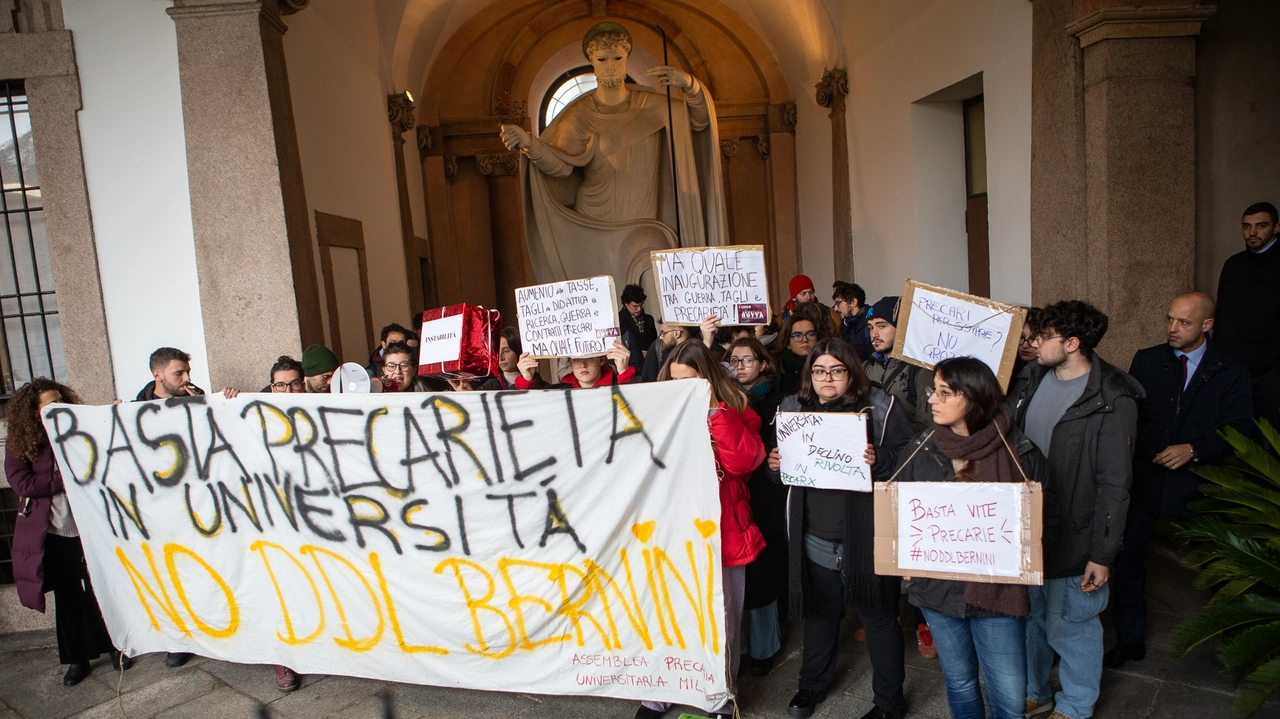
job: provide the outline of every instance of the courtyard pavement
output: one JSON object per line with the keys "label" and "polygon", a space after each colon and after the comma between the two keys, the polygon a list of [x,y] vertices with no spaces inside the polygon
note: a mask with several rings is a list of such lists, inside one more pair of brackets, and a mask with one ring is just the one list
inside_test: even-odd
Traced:
{"label": "courtyard pavement", "polygon": [[[382,718],[380,693],[390,691],[398,719],[461,717],[484,719],[575,719],[579,717],[631,719],[637,704],[620,700],[515,694],[388,683],[340,676],[304,677],[302,688],[286,695],[276,690],[271,666],[236,665],[197,657],[180,669],[166,669],[162,653],[143,656],[124,674],[113,673],[105,658],[95,662],[91,676],[75,688],[63,688],[52,631],[0,636],[0,719],[143,718],[238,719],[255,717],[263,704],[270,717],[368,719]],[[1210,646],[1202,646],[1186,658],[1172,659],[1162,650],[1175,624],[1200,608],[1209,595],[1192,587],[1195,572],[1178,566],[1175,551],[1166,540],[1153,543],[1148,594],[1150,636],[1146,660],[1104,673],[1101,697],[1094,716],[1103,719],[1229,718],[1233,685],[1219,671]],[[771,673],[763,677],[742,673],[740,705],[744,719],[785,717],[785,707],[794,692],[800,659],[800,633],[797,626],[788,626],[784,646]],[[859,717],[871,708],[871,673],[865,646],[853,640],[857,620],[846,620],[837,674],[827,699],[815,714],[816,719]],[[946,718],[945,686],[936,660],[922,660],[916,652],[913,632],[908,637],[906,694],[910,717]],[[1254,716],[1258,719],[1280,719],[1280,701],[1273,700]],[[674,719],[681,714],[674,708],[667,716]]]}

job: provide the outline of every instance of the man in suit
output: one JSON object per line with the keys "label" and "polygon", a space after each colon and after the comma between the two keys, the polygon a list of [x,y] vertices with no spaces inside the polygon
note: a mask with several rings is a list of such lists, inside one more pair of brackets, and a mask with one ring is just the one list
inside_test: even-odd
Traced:
{"label": "man in suit", "polygon": [[1280,427],[1280,289],[1280,250],[1276,246],[1278,214],[1276,206],[1268,202],[1258,202],[1245,209],[1241,225],[1245,248],[1225,262],[1219,279],[1217,302],[1217,323],[1213,335],[1221,352],[1241,362],[1249,369],[1253,388],[1253,402],[1256,413]]}
{"label": "man in suit", "polygon": [[1215,302],[1205,293],[1194,292],[1175,297],[1168,310],[1168,342],[1136,352],[1129,373],[1142,384],[1147,396],[1139,402],[1139,417],[1134,456],[1134,479],[1122,550],[1117,557],[1113,581],[1112,618],[1119,642],[1104,656],[1104,666],[1117,669],[1129,660],[1142,660],[1145,655],[1145,562],[1147,547],[1160,516],[1183,518],[1195,515],[1188,505],[1201,497],[1200,479],[1192,470],[1196,465],[1215,462],[1230,453],[1230,447],[1218,432],[1230,426],[1246,433],[1251,426],[1253,407],[1250,375],[1246,365],[1219,352],[1215,342],[1206,335],[1214,326]]}

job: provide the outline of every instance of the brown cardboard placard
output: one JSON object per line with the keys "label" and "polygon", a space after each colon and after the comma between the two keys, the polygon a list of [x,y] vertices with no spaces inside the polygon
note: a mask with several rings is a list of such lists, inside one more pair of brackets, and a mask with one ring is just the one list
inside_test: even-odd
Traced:
{"label": "brown cardboard placard", "polygon": [[900,568],[898,559],[900,542],[907,541],[898,525],[898,488],[904,483],[894,482],[876,482],[873,491],[874,513],[874,572],[879,575],[921,577],[973,582],[1043,585],[1043,489],[1038,482],[1020,483],[1023,521],[1019,532],[1021,544],[1021,576],[996,576],[988,574],[934,571]]}
{"label": "brown cardboard placard", "polygon": [[[767,325],[771,317],[764,249],[763,245],[727,245],[711,247],[679,248],[650,251],[654,279],[658,289],[662,320],[665,324],[680,326],[698,326],[710,313],[720,317],[722,326]],[[714,265],[698,265],[696,257],[717,256],[729,261]],[[668,267],[673,260],[684,264],[678,272],[672,272]]]}
{"label": "brown cardboard placard", "polygon": [[[904,283],[898,311],[896,336],[891,356],[932,370],[940,359],[959,355],[953,348],[941,346],[949,342],[975,342],[974,335],[984,330],[992,320],[1004,314],[1010,315],[1010,323],[995,352],[982,341],[983,354],[965,353],[984,361],[991,367],[1003,390],[1008,390],[1026,316],[1025,308],[908,279]],[[940,295],[955,302],[951,310],[972,315],[974,310],[985,309],[981,317],[968,319],[946,318],[943,312],[924,314],[927,326],[920,325],[919,317],[926,311],[919,306],[927,303],[928,297],[920,295],[920,290],[927,294]],[[914,340],[917,344],[930,341],[929,345],[908,347],[908,342]],[[935,334],[944,334],[948,337],[934,339]],[[917,325],[912,327],[911,320],[917,318]]]}

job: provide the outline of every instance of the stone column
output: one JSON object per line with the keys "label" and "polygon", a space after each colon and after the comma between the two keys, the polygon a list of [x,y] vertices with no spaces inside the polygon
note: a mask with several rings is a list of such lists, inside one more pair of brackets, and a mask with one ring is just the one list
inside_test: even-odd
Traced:
{"label": "stone column", "polygon": [[733,156],[737,154],[741,142],[738,138],[720,139],[720,145],[722,164],[722,171],[723,193],[725,198],[728,236],[733,243],[738,242],[734,233],[734,217],[731,184],[731,170],[730,163]]}
{"label": "stone column", "polygon": [[516,309],[514,289],[534,283],[531,267],[525,272],[529,263],[525,242],[519,180],[519,164],[517,152],[476,156],[476,166],[479,173],[487,177],[494,264],[494,275],[498,309],[502,312],[504,324],[516,325]]}
{"label": "stone column", "polygon": [[415,129],[415,105],[409,91],[387,96],[388,115],[393,140],[400,220],[410,308],[410,313],[427,309],[422,286],[417,240],[414,232],[407,180],[407,169],[404,159],[405,133]]}
{"label": "stone column", "polygon": [[[1075,266],[1059,265],[1060,272],[1088,271],[1087,298],[1111,317],[1110,328],[1101,350],[1105,357],[1123,368],[1137,349],[1160,342],[1165,333],[1165,314],[1170,298],[1195,287],[1195,100],[1192,81],[1195,73],[1195,37],[1202,21],[1216,9],[1209,5],[1178,8],[1146,7],[1092,10],[1066,29],[1078,38],[1083,49],[1087,251]],[[1077,3],[1078,14],[1082,6],[1111,5],[1105,0]]]}
{"label": "stone column", "polygon": [[[282,353],[300,352],[304,345],[323,341],[315,263],[282,42],[281,6],[272,0],[179,0],[167,11],[175,22],[196,258],[210,375],[214,386],[254,387],[260,385],[263,371]],[[296,12],[304,0],[281,0],[288,9]]]}
{"label": "stone column", "polygon": [[846,69],[835,68],[824,71],[821,81],[817,85],[816,99],[819,105],[830,109],[829,117],[832,123],[833,234],[834,262],[835,279],[848,282],[854,281],[853,241],[845,99],[848,93],[848,78]]}

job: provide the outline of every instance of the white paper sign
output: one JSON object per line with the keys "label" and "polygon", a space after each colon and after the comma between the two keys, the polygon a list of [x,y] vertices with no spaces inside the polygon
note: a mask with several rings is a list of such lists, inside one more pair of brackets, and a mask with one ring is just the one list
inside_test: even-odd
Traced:
{"label": "white paper sign", "polygon": [[650,252],[660,294],[663,320],[668,323],[682,325],[700,325],[710,314],[719,317],[722,325],[765,325],[770,321],[766,268],[762,246],[728,246]]}
{"label": "white paper sign", "polygon": [[583,279],[558,282],[516,289],[519,330],[524,351],[537,358],[599,356],[605,354],[619,335],[618,316],[613,280],[608,275]]}
{"label": "white paper sign", "polygon": [[867,442],[866,415],[855,413],[778,412],[775,421],[781,464],[781,477],[784,484],[807,487],[872,492],[871,470],[864,458]]}
{"label": "white paper sign", "polygon": [[716,470],[706,418],[710,387],[699,379],[559,393],[243,394],[229,401],[220,395],[103,406],[51,405],[42,411],[79,531],[102,614],[115,644],[132,655],[160,651],[187,652],[238,664],[282,664],[305,674],[347,675],[401,682],[525,693],[647,699],[714,709],[726,700],[720,508]]}
{"label": "white paper sign", "polygon": [[1008,354],[1008,344],[1011,339],[1016,342],[1013,329],[1017,320],[1017,332],[1021,331],[1021,309],[977,298],[965,299],[916,285],[911,292],[904,292],[903,301],[911,304],[899,309],[899,327],[906,323],[905,332],[901,332],[893,354],[930,368],[948,358],[965,356],[977,358],[987,364],[999,378]]}
{"label": "white paper sign", "polygon": [[898,482],[898,566],[906,573],[917,570],[1010,577],[1021,577],[1024,541],[1021,484],[1012,483],[956,482]]}
{"label": "white paper sign", "polygon": [[463,315],[459,314],[425,322],[423,323],[420,344],[420,365],[457,361],[461,353]]}

